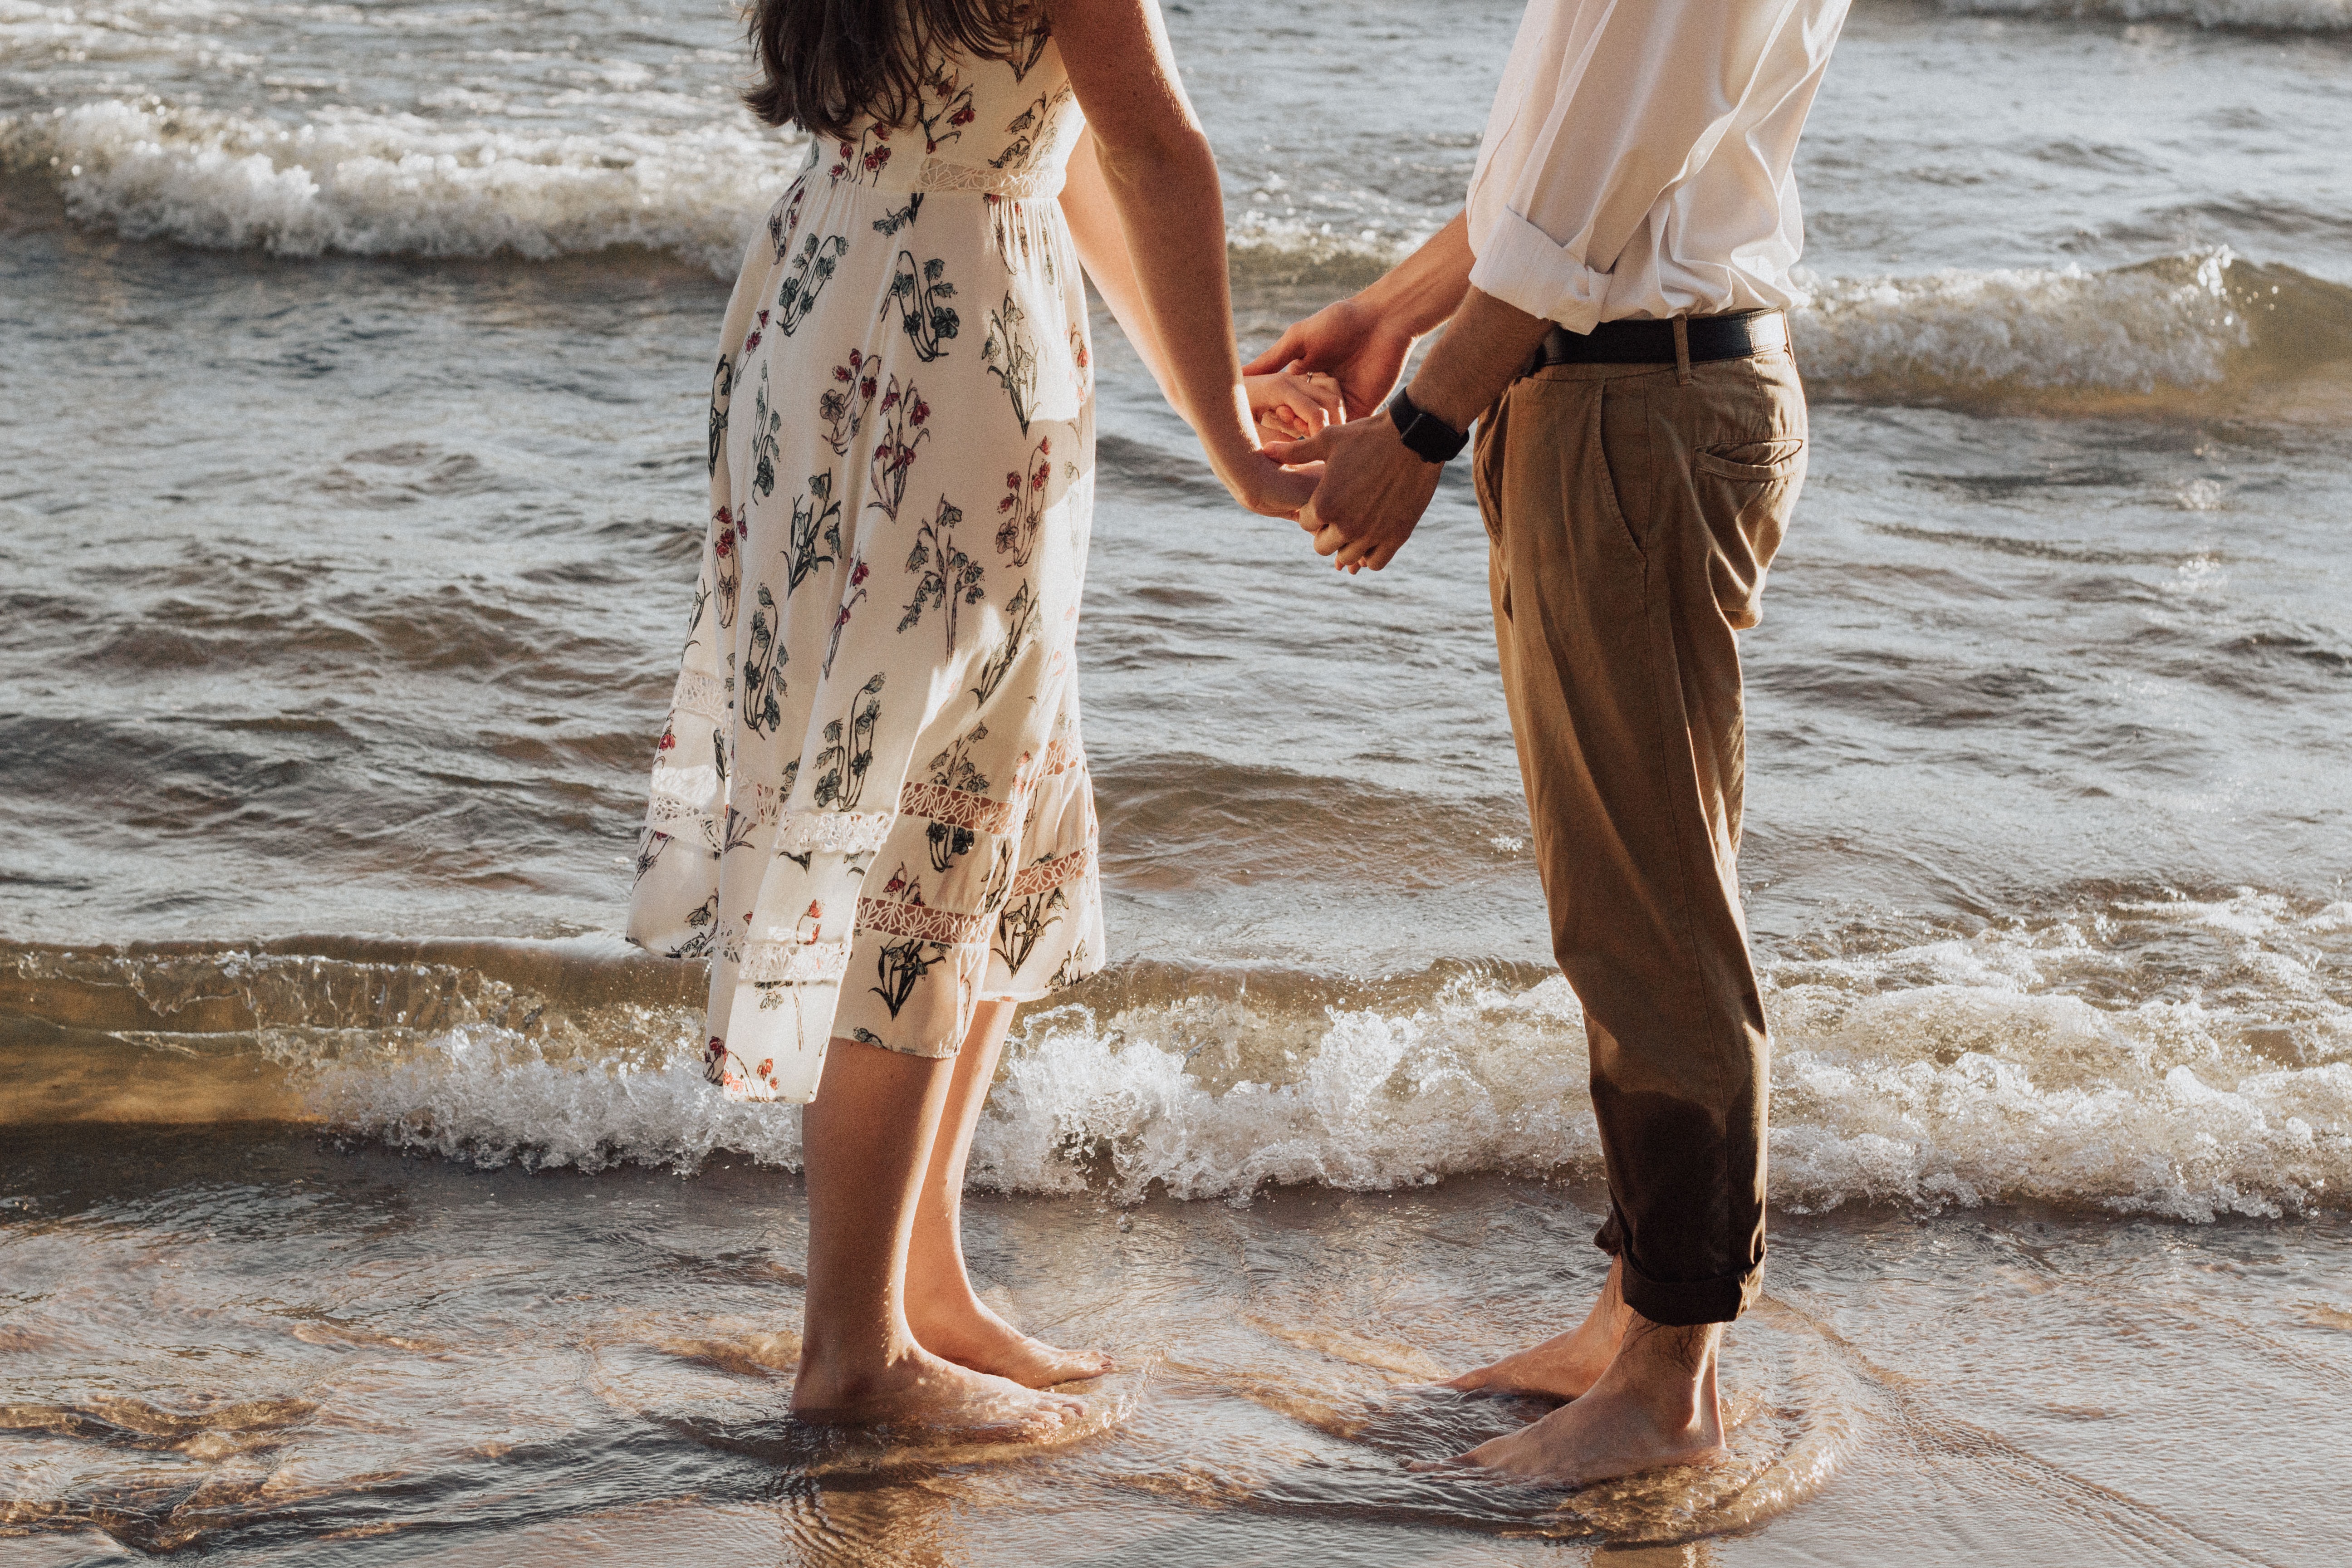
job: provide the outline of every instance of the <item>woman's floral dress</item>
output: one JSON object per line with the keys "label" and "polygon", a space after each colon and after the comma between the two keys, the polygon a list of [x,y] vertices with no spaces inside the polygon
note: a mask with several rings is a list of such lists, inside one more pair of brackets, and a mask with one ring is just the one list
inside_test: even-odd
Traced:
{"label": "woman's floral dress", "polygon": [[828,1039],[839,1036],[922,1057],[953,1055],[983,997],[1034,998],[1093,972],[1103,952],[1092,792],[1080,744],[1074,647],[1091,519],[1094,413],[1083,282],[1056,198],[1082,121],[1057,47],[1041,35],[1010,62],[945,57],[933,64],[912,124],[866,125],[854,141],[822,143],[751,245],[728,310],[709,406],[710,521],[679,675],[654,768],[630,915],[629,940],[667,957],[711,959],[707,1076],[737,1097],[812,1099]]}

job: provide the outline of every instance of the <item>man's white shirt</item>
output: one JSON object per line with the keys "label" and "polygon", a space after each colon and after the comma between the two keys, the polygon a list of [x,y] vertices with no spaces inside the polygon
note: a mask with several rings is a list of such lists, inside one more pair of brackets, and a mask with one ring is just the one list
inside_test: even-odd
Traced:
{"label": "man's white shirt", "polygon": [[1489,295],[1581,333],[1602,321],[1790,306],[1801,297],[1789,276],[1802,248],[1802,221],[1793,171],[1796,148],[1850,0],[1530,0],[1491,110],[1467,198],[1474,285]]}

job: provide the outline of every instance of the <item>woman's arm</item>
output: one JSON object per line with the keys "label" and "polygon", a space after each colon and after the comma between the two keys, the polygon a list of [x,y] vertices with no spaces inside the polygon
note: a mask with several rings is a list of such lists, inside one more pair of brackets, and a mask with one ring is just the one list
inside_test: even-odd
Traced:
{"label": "woman's arm", "polygon": [[[1222,198],[1213,154],[1184,93],[1155,0],[1052,0],[1052,26],[1090,132],[1079,151],[1092,157],[1072,170],[1063,201],[1090,273],[1172,405],[1192,425],[1219,478],[1243,504],[1265,515],[1295,515],[1313,491],[1312,476],[1288,472],[1259,449],[1233,336]],[[1102,206],[1108,205],[1124,244],[1122,258],[1106,244]]]}
{"label": "woman's arm", "polygon": [[1147,310],[1113,197],[1097,162],[1094,134],[1090,126],[1081,136],[1069,159],[1061,205],[1084,269],[1171,405],[1179,405],[1155,329]]}
{"label": "woman's arm", "polygon": [[[1116,208],[1100,171],[1090,129],[1073,150],[1061,201],[1073,240],[1087,272],[1171,405],[1176,402],[1163,349],[1152,327]],[[1287,440],[1308,437],[1343,416],[1343,402],[1337,379],[1296,369],[1278,362],[1262,371],[1243,373],[1245,393],[1261,439]]]}

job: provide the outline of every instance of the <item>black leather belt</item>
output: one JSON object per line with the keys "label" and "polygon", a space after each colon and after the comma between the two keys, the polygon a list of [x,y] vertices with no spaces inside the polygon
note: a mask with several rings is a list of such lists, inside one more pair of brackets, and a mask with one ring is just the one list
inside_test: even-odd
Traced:
{"label": "black leather belt", "polygon": [[[1601,322],[1590,333],[1577,335],[1555,324],[1540,344],[1534,368],[1565,363],[1670,364],[1678,363],[1672,320],[1625,319]],[[1755,310],[1725,314],[1685,318],[1688,359],[1692,363],[1735,359],[1789,346],[1786,315],[1776,310]]]}

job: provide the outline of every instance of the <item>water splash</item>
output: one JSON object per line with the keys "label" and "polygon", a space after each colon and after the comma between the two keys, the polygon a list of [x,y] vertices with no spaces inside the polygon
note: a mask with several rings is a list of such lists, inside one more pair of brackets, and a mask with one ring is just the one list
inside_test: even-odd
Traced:
{"label": "water splash", "polygon": [[[2040,1200],[2205,1221],[2223,1213],[2276,1215],[2339,1205],[2352,1178],[2352,996],[2344,990],[2352,909],[2247,889],[2213,898],[2120,897],[1965,931],[1860,921],[1765,967],[1766,1002],[1775,1032],[1771,1193],[1789,1208],[1891,1201],[1923,1207]],[[1600,1157],[1580,1014],[1564,979],[1457,964],[1381,984],[1126,966],[1058,1005],[1024,1015],[982,1122],[971,1165],[976,1183],[1003,1190],[1246,1201],[1271,1185],[1387,1191],[1483,1170],[1596,1174]],[[305,1114],[360,1136],[483,1164],[697,1166],[721,1149],[788,1168],[801,1156],[796,1112],[727,1102],[701,1083],[687,967],[594,961],[590,942],[534,958],[537,943],[410,944],[409,965],[237,950],[111,955],[15,949],[0,988],[0,1012],[20,1020],[6,1050],[26,1072],[60,1050],[109,1080],[170,1064],[155,1092],[203,1121],[228,1096],[198,1093],[209,1074],[250,1073],[265,1056]],[[119,1098],[52,1112],[121,1119]],[[70,1047],[24,1030],[78,1031]]]}

